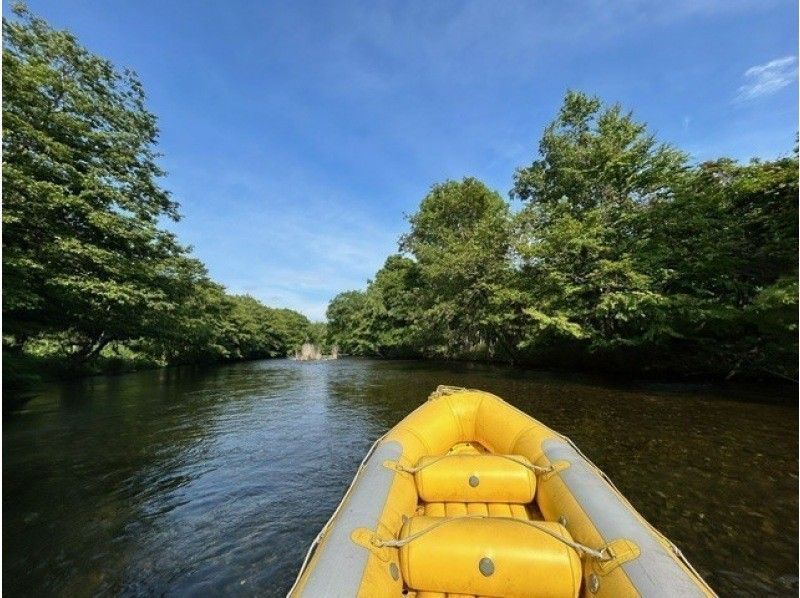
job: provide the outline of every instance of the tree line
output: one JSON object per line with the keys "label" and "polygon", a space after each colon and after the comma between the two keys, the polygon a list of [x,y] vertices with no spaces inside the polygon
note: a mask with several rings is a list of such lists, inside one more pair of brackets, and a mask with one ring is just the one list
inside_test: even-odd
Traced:
{"label": "tree line", "polygon": [[231,295],[209,277],[206,267],[161,224],[179,219],[178,205],[160,183],[164,173],[158,165],[156,117],[146,109],[144,89],[134,72],[120,69],[84,48],[70,32],[56,30],[20,6],[12,19],[3,19],[3,312],[4,386],[14,388],[48,365],[62,373],[223,360],[284,356],[303,342],[323,337],[325,332],[296,311],[271,308],[248,296]]}
{"label": "tree line", "polygon": [[695,164],[681,150],[662,142],[629,112],[584,93],[569,91],[555,119],[544,130],[535,159],[515,171],[509,201],[474,177],[435,184],[409,219],[409,231],[399,239],[399,254],[390,256],[365,289],[341,293],[330,302],[327,312],[329,340],[346,353],[369,356],[475,359],[609,370],[725,377],[743,376],[796,378],[798,358],[798,148],[789,157],[741,164],[726,158]]}
{"label": "tree line", "polygon": [[269,308],[250,296],[230,295],[162,223],[179,219],[178,205],[160,183],[157,118],[146,108],[144,89],[135,74],[87,51],[70,32],[55,30],[21,6],[3,25],[3,312],[4,386],[21,384],[46,365],[65,373],[287,355],[305,341],[338,346],[343,353],[366,356],[477,359],[555,366],[729,376],[797,377],[797,232],[798,156],[741,164],[726,158],[694,165],[683,151],[660,141],[627,111],[580,92],[568,92],[556,119],[544,129],[537,158],[516,170],[509,201],[473,177],[434,185],[409,220],[409,230],[364,291],[343,292],[329,303],[327,328],[291,310]]}

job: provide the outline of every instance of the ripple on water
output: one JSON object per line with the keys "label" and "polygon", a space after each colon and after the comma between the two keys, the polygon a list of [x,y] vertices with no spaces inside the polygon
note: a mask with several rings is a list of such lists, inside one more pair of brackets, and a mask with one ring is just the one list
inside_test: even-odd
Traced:
{"label": "ripple on water", "polygon": [[454,384],[491,390],[570,437],[595,461],[646,517],[674,540],[722,595],[784,595],[797,592],[797,408],[767,400],[773,390],[613,383],[590,378],[465,364],[347,360],[309,364],[276,359],[208,369],[184,368],[89,380],[49,388],[4,423],[4,589],[13,595],[178,594],[285,595],[310,542],[335,508],[371,442],[421,402],[437,384]]}

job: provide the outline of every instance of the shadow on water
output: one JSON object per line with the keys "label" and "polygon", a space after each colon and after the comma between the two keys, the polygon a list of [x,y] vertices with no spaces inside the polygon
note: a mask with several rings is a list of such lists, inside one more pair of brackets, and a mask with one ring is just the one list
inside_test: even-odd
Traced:
{"label": "shadow on water", "polygon": [[491,390],[570,437],[595,461],[643,514],[682,548],[717,591],[724,595],[784,595],[797,589],[797,405],[785,388],[640,383],[464,363],[346,360],[324,362],[262,361],[206,369],[180,368],[90,379],[45,388],[20,411],[4,419],[4,589],[13,595],[188,594],[283,595],[291,584],[309,543],[335,508],[369,445],[422,401],[440,383]]}

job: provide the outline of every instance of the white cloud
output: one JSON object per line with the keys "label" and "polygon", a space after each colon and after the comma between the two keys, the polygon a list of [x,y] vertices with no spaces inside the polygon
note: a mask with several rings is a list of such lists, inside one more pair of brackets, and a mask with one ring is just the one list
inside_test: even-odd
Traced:
{"label": "white cloud", "polygon": [[[271,306],[294,308],[317,322],[324,319],[328,301],[340,291],[363,288],[389,255],[397,250],[397,238],[407,225],[401,219],[384,217],[375,203],[388,198],[379,192],[366,198],[361,192],[342,190],[320,173],[287,160],[279,161],[279,167],[265,160],[244,166],[231,164],[225,157],[199,164],[182,164],[179,169],[191,184],[176,195],[187,198],[186,218],[173,227],[182,240],[195,245],[195,253],[208,267],[212,278],[224,284],[230,293],[251,295]],[[215,198],[211,204],[206,198]]]}
{"label": "white cloud", "polygon": [[753,66],[746,70],[743,76],[747,82],[739,88],[736,98],[739,102],[773,94],[791,84],[797,77],[797,56],[787,56],[772,60],[764,64]]}

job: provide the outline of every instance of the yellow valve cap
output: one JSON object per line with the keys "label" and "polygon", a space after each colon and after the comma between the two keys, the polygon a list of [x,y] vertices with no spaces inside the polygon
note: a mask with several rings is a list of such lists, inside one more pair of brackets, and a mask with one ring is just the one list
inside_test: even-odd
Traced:
{"label": "yellow valve cap", "polygon": [[[574,598],[578,596],[581,582],[581,561],[575,550],[543,531],[521,521],[486,518],[466,518],[456,518],[419,536],[400,548],[401,571],[406,584],[412,590],[514,598],[537,596],[544,598]],[[402,528],[400,538],[404,539],[441,522],[441,518],[418,516],[407,520]],[[534,522],[567,539],[572,540],[569,532],[560,524],[552,522]]]}
{"label": "yellow valve cap", "polygon": [[446,457],[424,457],[419,461],[415,479],[419,496],[426,502],[492,502],[526,504],[533,500],[536,489],[536,477],[525,457],[515,455],[506,457],[497,455],[451,455]]}

